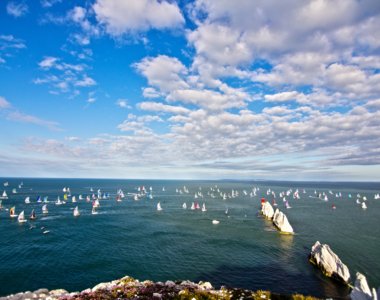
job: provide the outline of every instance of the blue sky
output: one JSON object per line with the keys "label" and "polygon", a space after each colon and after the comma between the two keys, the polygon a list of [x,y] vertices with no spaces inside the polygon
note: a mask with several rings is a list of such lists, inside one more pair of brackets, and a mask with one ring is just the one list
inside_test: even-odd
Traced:
{"label": "blue sky", "polygon": [[321,0],[297,1],[205,0],[183,1],[129,0],[102,0],[80,1],[46,0],[24,1],[12,0],[0,2],[0,176],[139,178],[169,178],[214,179],[218,178],[292,180],[380,180],[380,2],[376,0]]}

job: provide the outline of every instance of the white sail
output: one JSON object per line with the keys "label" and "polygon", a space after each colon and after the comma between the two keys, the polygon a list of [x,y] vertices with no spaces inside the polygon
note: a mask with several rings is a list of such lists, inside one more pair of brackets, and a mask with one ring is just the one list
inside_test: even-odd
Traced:
{"label": "white sail", "polygon": [[6,192],[4,189],[2,196],[1,195],[0,199],[8,199],[8,197]]}
{"label": "white sail", "polygon": [[364,202],[362,202],[362,209],[367,209],[366,203]]}
{"label": "white sail", "polygon": [[206,203],[203,203],[202,208],[202,212],[206,212],[207,210],[205,204]]}
{"label": "white sail", "polygon": [[48,209],[46,204],[42,206],[42,212],[43,214],[47,214],[48,213]]}
{"label": "white sail", "polygon": [[60,199],[60,198],[58,195],[57,201],[54,203],[57,205],[62,205],[63,203]]}
{"label": "white sail", "polygon": [[73,216],[76,217],[80,215],[80,213],[78,207],[77,205],[73,211]]}
{"label": "white sail", "polygon": [[30,203],[30,198],[28,195],[25,199],[25,203],[28,204]]}
{"label": "white sail", "polygon": [[187,205],[185,201],[182,206],[183,209],[187,209]]}
{"label": "white sail", "polygon": [[157,211],[161,211],[162,209],[162,208],[160,204],[160,202],[158,202],[157,205]]}
{"label": "white sail", "polygon": [[194,210],[195,209],[195,205],[193,201],[191,207],[191,210]]}
{"label": "white sail", "polygon": [[18,218],[18,222],[21,223],[23,223],[27,221],[25,218],[24,213],[24,211],[23,211],[19,214]]}

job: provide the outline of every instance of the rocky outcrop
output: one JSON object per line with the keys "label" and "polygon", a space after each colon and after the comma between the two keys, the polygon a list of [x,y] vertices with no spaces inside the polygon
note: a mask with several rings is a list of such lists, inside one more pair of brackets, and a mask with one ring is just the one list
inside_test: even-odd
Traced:
{"label": "rocky outcrop", "polygon": [[265,201],[267,202],[262,203],[261,213],[266,217],[266,218],[271,220],[272,219],[274,214],[274,210],[272,206],[269,202]]}
{"label": "rocky outcrop", "polygon": [[296,294],[292,296],[285,296],[271,293],[267,291],[253,291],[241,289],[223,287],[219,289],[215,289],[209,282],[202,282],[196,283],[189,281],[182,281],[172,282],[174,281],[159,282],[145,281],[141,282],[128,276],[117,280],[99,284],[92,288],[89,288],[81,292],[69,293],[64,290],[59,290],[49,291],[45,289],[34,292],[21,293],[1,298],[0,299],[17,300],[37,299],[50,300],[95,300],[138,299],[146,300],[183,299],[208,299],[213,300],[250,299],[264,300],[267,299],[294,299],[301,300],[306,299],[311,300],[318,299],[308,296],[306,297],[302,295]]}
{"label": "rocky outcrop", "polygon": [[[65,290],[61,289],[52,290],[50,291],[47,289],[39,289],[33,292],[28,291],[26,292],[22,292],[15,294],[9,295],[5,297],[0,297],[0,300],[33,300],[37,299],[42,300],[40,299],[47,300],[55,300],[71,294]],[[73,295],[76,293],[72,293],[71,295]]]}
{"label": "rocky outcrop", "polygon": [[376,291],[373,287],[372,292],[371,290],[364,275],[358,272],[357,271],[356,276],[355,285],[350,295],[351,299],[354,300],[369,300],[374,299],[372,300],[377,300],[377,296],[378,296]]}
{"label": "rocky outcrop", "polygon": [[321,244],[318,240],[312,247],[309,259],[311,263],[315,264],[317,266],[321,269],[325,276],[333,278],[346,284],[348,284],[350,280],[350,273],[348,268],[330,248],[327,244]]}
{"label": "rocky outcrop", "polygon": [[273,221],[274,225],[278,228],[281,233],[288,234],[292,234],[294,233],[293,229],[288,220],[285,214],[283,213],[278,209],[277,208],[273,216]]}

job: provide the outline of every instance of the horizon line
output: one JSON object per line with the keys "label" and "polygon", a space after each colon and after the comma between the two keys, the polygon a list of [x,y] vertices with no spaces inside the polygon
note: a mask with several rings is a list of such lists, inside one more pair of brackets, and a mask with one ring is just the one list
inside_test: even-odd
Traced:
{"label": "horizon line", "polygon": [[171,178],[162,179],[156,178],[123,178],[101,177],[41,177],[35,176],[37,177],[31,176],[7,176],[9,177],[0,176],[1,179],[53,179],[76,179],[80,180],[84,179],[91,180],[142,180],[163,181],[167,180],[168,181],[231,181],[250,182],[248,181],[257,182],[291,182],[314,183],[374,183],[372,184],[379,183],[380,185],[380,181],[353,180],[344,181],[340,180],[335,181],[331,180],[307,180],[309,179],[301,180],[277,179],[237,179],[227,178],[209,179],[201,178],[197,179],[191,178],[175,178],[177,179]]}

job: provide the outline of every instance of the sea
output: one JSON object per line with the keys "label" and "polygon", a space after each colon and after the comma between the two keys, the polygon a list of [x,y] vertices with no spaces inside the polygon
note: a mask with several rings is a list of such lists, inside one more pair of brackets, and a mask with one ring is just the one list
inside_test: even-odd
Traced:
{"label": "sea", "polygon": [[[356,272],[364,273],[371,287],[380,287],[380,200],[376,196],[380,191],[380,183],[245,181],[230,180],[212,181],[174,180],[61,179],[23,178],[0,178],[0,197],[4,189],[9,197],[3,200],[0,216],[0,296],[43,288],[53,289],[62,288],[72,292],[81,290],[128,275],[139,280],[165,281],[174,280],[208,281],[215,287],[227,286],[256,290],[265,290],[285,294],[299,293],[321,297],[343,298],[350,292],[349,288],[326,277],[307,260],[314,242],[318,241],[329,246],[349,268],[353,282]],[[271,201],[275,199],[278,208],[285,213],[294,230],[294,235],[281,235],[272,224],[260,215],[261,198]],[[23,223],[9,217],[9,209],[15,205],[17,215],[23,210],[28,221]],[[97,214],[91,214],[92,202],[100,193],[101,199]],[[207,211],[189,209],[193,202],[204,203]],[[38,216],[35,221],[28,220],[33,208]],[[43,201],[47,202],[48,214],[42,215]],[[68,194],[66,205],[56,205],[57,198],[63,201]],[[80,216],[73,217],[73,208],[79,207]],[[363,209],[357,202],[365,202],[368,209]],[[286,210],[284,196],[292,208]],[[122,190],[125,197],[115,201]],[[161,203],[162,211],[157,210],[157,202]],[[30,197],[30,204],[25,203],[25,197]],[[218,220],[220,224],[213,224],[212,220]],[[187,203],[187,209],[182,208],[183,203]],[[71,202],[74,195],[77,202]],[[86,201],[86,196],[90,196],[90,201]]]}

